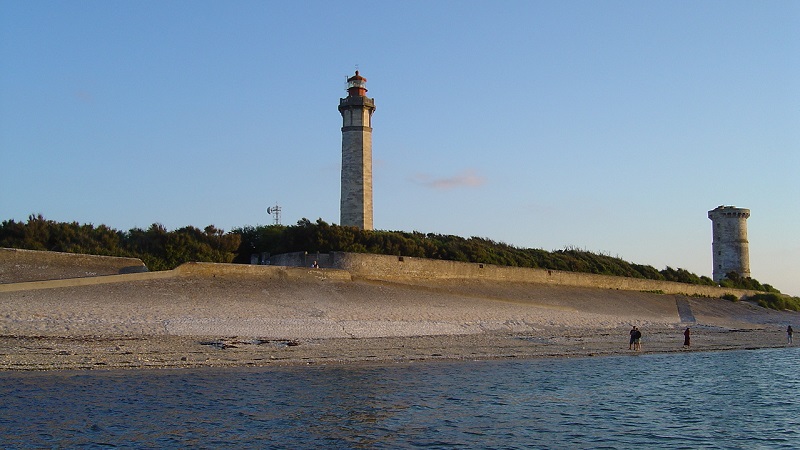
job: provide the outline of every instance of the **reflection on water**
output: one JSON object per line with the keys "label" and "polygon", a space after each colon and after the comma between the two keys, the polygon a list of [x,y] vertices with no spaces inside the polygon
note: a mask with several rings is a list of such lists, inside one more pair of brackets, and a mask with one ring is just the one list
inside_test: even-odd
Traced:
{"label": "reflection on water", "polygon": [[5,448],[58,447],[162,447],[347,448],[482,447],[505,448],[554,447],[654,447],[795,448],[800,440],[800,377],[797,365],[800,349],[768,350],[527,361],[440,362],[377,366],[213,369],[94,372],[0,373],[0,444]]}

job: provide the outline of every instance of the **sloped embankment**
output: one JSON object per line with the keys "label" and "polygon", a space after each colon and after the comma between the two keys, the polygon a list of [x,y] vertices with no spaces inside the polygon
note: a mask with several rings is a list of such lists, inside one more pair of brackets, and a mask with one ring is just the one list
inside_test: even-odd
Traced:
{"label": "sloped embankment", "polygon": [[55,252],[0,248],[0,284],[88,277],[147,272],[147,268],[140,259]]}

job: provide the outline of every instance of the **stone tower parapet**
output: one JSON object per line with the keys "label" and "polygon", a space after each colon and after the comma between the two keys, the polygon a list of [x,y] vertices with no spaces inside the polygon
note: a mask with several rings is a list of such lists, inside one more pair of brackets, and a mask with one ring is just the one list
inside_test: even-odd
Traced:
{"label": "stone tower parapet", "polygon": [[355,76],[348,78],[348,97],[340,99],[338,110],[343,117],[342,136],[342,156],[340,220],[341,226],[353,226],[366,230],[373,230],[372,148],[372,135],[371,118],[375,108],[374,99],[366,97],[366,78],[360,76],[357,70]]}
{"label": "stone tower parapet", "polygon": [[747,225],[746,221],[750,216],[750,209],[722,205],[708,212],[708,217],[712,222],[712,232],[713,280],[719,283],[729,272],[736,272],[742,277],[750,278],[749,253],[749,244],[747,236]]}

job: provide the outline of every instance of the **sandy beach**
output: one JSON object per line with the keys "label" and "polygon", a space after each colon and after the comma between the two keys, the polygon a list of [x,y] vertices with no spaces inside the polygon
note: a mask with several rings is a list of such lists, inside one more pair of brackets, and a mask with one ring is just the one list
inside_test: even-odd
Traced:
{"label": "sandy beach", "polygon": [[[341,280],[324,276],[324,269],[306,270],[308,276],[278,277],[236,276],[178,276],[170,278],[80,286],[0,292],[0,370],[34,370],[338,364],[371,362],[400,363],[423,360],[468,360],[502,358],[571,357],[761,348],[786,346],[785,325],[798,323],[799,313],[772,311],[743,302],[638,292],[503,282],[469,281],[419,281],[397,283],[369,280]],[[642,352],[628,350],[628,332],[634,324],[644,332]],[[692,328],[692,347],[683,349],[683,329]]]}

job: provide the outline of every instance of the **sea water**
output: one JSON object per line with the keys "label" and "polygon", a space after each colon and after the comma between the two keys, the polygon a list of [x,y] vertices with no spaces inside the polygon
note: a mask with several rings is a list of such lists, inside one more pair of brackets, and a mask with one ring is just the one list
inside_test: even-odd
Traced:
{"label": "sea water", "polygon": [[29,373],[0,372],[0,447],[7,448],[442,448],[800,448],[800,348],[781,349],[566,359],[434,362],[406,364],[169,370],[83,371]]}

